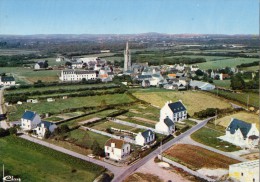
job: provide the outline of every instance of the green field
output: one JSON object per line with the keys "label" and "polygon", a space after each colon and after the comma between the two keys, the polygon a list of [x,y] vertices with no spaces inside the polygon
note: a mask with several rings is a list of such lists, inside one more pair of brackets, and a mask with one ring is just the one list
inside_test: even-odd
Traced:
{"label": "green field", "polygon": [[231,59],[226,59],[214,61],[209,61],[202,63],[198,63],[199,68],[204,70],[211,69],[216,69],[228,67],[236,67],[236,66],[241,64],[244,63],[251,63],[257,61],[259,61],[259,59],[255,58],[229,58]]}
{"label": "green field", "polygon": [[53,182],[60,181],[64,182],[79,181],[85,181],[92,182],[95,178],[101,174],[104,169],[101,167],[91,163],[87,162],[81,160],[59,152],[53,150],[17,137],[6,137],[4,138],[0,138],[0,157],[0,163],[5,165],[5,170],[6,174],[12,175],[21,178],[21,181],[32,181],[43,182],[48,181]]}
{"label": "green field", "polygon": [[208,146],[215,148],[219,150],[227,152],[231,152],[236,151],[241,149],[241,148],[224,141],[221,140],[217,138],[217,137],[225,135],[225,134],[226,133],[215,130],[208,128],[204,127],[199,130],[192,134],[191,133],[191,138],[197,142],[201,143]]}
{"label": "green field", "polygon": [[128,126],[112,122],[113,121],[106,121],[104,122],[100,122],[94,125],[92,128],[95,129],[99,130],[104,131],[108,128],[112,128],[111,127],[124,130],[130,130],[134,128],[129,126]]}
{"label": "green field", "polygon": [[114,104],[129,103],[133,101],[130,97],[125,94],[114,94],[112,95],[93,96],[85,97],[73,97],[63,100],[64,99],[59,99],[54,102],[41,101],[41,102],[35,104],[31,103],[25,103],[21,105],[15,105],[8,107],[8,117],[10,121],[12,121],[20,119],[25,110],[31,110],[37,112],[38,114],[49,113],[59,113],[64,110],[66,109],[84,107],[92,107],[101,106],[102,102],[105,102],[107,105]]}
{"label": "green field", "polygon": [[213,84],[219,87],[230,88],[231,81],[229,80],[215,80],[214,79]]}

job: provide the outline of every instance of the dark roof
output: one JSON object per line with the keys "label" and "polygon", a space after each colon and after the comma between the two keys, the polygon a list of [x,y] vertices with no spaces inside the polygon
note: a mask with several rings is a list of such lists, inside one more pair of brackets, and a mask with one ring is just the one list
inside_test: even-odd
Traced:
{"label": "dark roof", "polygon": [[173,113],[179,112],[186,111],[186,109],[184,105],[183,106],[182,102],[178,101],[179,102],[176,102],[168,104],[169,108],[171,109]]}
{"label": "dark roof", "polygon": [[154,132],[151,130],[149,129],[141,133],[144,138],[148,138],[149,136],[154,135]]}
{"label": "dark roof", "polygon": [[40,124],[44,124],[44,127],[48,129],[49,129],[50,126],[54,124],[54,123],[47,121],[40,121],[42,122],[37,125],[40,126],[42,125]]}
{"label": "dark roof", "polygon": [[140,75],[139,74],[138,79],[143,79],[152,78],[152,76],[150,75]]}
{"label": "dark roof", "polygon": [[228,132],[229,130],[231,134],[234,134],[236,130],[240,129],[242,134],[244,138],[246,138],[248,133],[250,130],[252,126],[252,124],[245,122],[244,121],[233,118],[233,119],[227,129]]}
{"label": "dark roof", "polygon": [[33,120],[36,115],[36,113],[31,111],[27,111],[23,114],[22,118],[25,119],[29,120]]}
{"label": "dark roof", "polygon": [[1,81],[4,82],[11,81],[15,81],[14,77],[10,76],[3,76],[2,78],[1,76]]}
{"label": "dark roof", "polygon": [[174,123],[168,116],[164,119],[164,123],[169,127],[174,125]]}

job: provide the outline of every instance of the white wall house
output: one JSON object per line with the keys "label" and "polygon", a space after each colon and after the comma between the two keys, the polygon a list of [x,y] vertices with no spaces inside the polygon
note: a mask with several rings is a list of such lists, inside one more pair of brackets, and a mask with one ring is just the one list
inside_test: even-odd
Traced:
{"label": "white wall house", "polygon": [[37,127],[37,125],[41,122],[41,118],[40,117],[36,112],[30,111],[25,111],[21,119],[21,129],[26,130],[31,130]]}
{"label": "white wall house", "polygon": [[111,138],[111,139],[108,140],[105,145],[105,153],[106,157],[108,157],[113,160],[122,160],[122,159],[130,154],[130,144],[126,143],[125,141]]}
{"label": "white wall house", "polygon": [[4,86],[10,86],[15,85],[15,80],[13,76],[2,76],[0,80],[1,81],[0,84]]}
{"label": "white wall house", "polygon": [[170,101],[171,102],[166,102],[165,104],[160,111],[160,121],[161,121],[168,117],[168,118],[174,122],[182,121],[183,120],[187,119],[187,112],[186,108],[183,104],[182,101],[178,101],[173,103]]}
{"label": "white wall house", "polygon": [[259,182],[259,160],[252,160],[254,161],[250,161],[234,164],[229,166],[229,177],[234,180],[244,182]]}
{"label": "white wall house", "polygon": [[244,121],[233,118],[231,118],[231,121],[229,125],[226,129],[226,134],[223,136],[217,137],[223,140],[238,146],[243,147],[251,148],[257,145],[259,141],[259,132],[257,128],[255,123],[251,124]]}
{"label": "white wall house", "polygon": [[136,135],[135,140],[137,145],[145,146],[146,145],[151,143],[155,140],[155,136],[154,132],[150,130],[147,130],[143,132],[140,132]]}
{"label": "white wall house", "polygon": [[60,77],[58,78],[62,81],[81,81],[84,77],[87,80],[93,80],[97,78],[96,75],[95,71],[83,70],[62,70],[61,73]]}
{"label": "white wall house", "polygon": [[41,121],[34,130],[35,132],[38,136],[38,137],[43,138],[47,130],[48,130],[52,133],[57,126],[56,124],[48,121]]}
{"label": "white wall house", "polygon": [[173,134],[175,131],[175,125],[173,121],[167,116],[165,119],[160,119],[160,120],[157,124],[156,122],[155,128],[158,132],[168,135]]}

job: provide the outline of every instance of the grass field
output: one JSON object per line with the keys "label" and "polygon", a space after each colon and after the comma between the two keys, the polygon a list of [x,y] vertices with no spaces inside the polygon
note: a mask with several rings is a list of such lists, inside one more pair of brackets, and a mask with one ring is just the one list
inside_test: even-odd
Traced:
{"label": "grass field", "polygon": [[247,93],[243,92],[237,93],[229,92],[222,90],[210,90],[212,91],[208,91],[215,94],[219,94],[217,95],[222,96],[226,98],[240,102],[246,106],[247,104],[247,99],[249,95],[249,105],[251,105],[255,107],[259,107],[259,97],[258,93],[248,92]]}
{"label": "grass field", "polygon": [[191,134],[191,138],[197,142],[201,143],[208,146],[227,152],[231,152],[236,151],[241,149],[241,148],[224,141],[221,140],[217,138],[217,137],[225,135],[225,133],[205,127],[204,127],[199,130]]}
{"label": "grass field", "polygon": [[102,101],[105,101],[107,105],[112,104],[129,103],[133,101],[130,97],[125,94],[115,94],[111,95],[94,96],[84,97],[73,97],[63,100],[64,99],[57,100],[54,102],[47,102],[43,101],[39,103],[35,104],[29,103],[25,103],[22,105],[15,105],[8,107],[8,117],[10,121],[13,121],[19,119],[22,115],[25,110],[30,110],[35,111],[39,114],[51,112],[52,113],[58,113],[66,109],[72,108],[76,108],[86,106],[100,106]]}
{"label": "grass field", "polygon": [[[152,105],[157,106],[160,108],[167,102],[165,101],[170,101],[174,102],[180,100],[182,100],[183,104],[187,107],[188,112],[191,116],[196,112],[212,107],[217,108],[221,108],[221,109],[230,107],[230,104],[226,101],[222,99],[216,98],[218,97],[213,97],[207,94],[200,91],[185,91],[181,92],[171,91],[164,92],[166,91],[159,92],[161,91],[151,92],[140,92],[136,91],[138,92],[133,93],[133,95],[140,99],[152,104]],[[214,105],[211,104],[214,103]]]}
{"label": "grass field", "polygon": [[229,67],[236,67],[236,66],[241,64],[244,63],[250,63],[260,60],[256,58],[229,58],[231,59],[226,59],[214,61],[209,61],[202,63],[198,63],[199,68],[204,70],[211,69],[215,69]]}
{"label": "grass field", "polygon": [[17,83],[31,83],[41,80],[44,82],[48,82],[57,81],[59,80],[58,75],[60,72],[60,70],[52,70],[34,71],[30,68],[16,67],[0,67],[0,73],[10,73],[14,76]]}
{"label": "grass field", "polygon": [[[10,176],[11,175],[18,176],[23,181],[34,181],[41,182],[48,181],[52,182],[61,181],[65,182],[78,181],[87,181],[92,182],[103,170],[103,168],[91,163],[85,162],[75,158],[69,156],[68,161],[64,156],[64,159],[59,159],[56,155],[60,155],[62,158],[64,154],[41,146],[22,139],[17,138],[13,137],[7,137],[3,138],[0,138],[0,157],[1,164],[5,164],[6,175],[8,170]],[[79,164],[78,161],[80,161],[84,164]]]}
{"label": "grass field", "polygon": [[231,120],[231,118],[235,118],[241,120],[242,120],[249,123],[256,123],[256,128],[257,126],[258,130],[260,129],[259,126],[259,117],[258,115],[253,113],[245,112],[241,111],[243,112],[240,112],[220,118],[216,120],[216,123],[222,126],[227,127],[229,124]]}
{"label": "grass field", "polygon": [[197,146],[185,144],[177,144],[172,147],[165,152],[164,155],[168,158],[179,163],[184,165],[193,170],[197,170],[203,168],[217,169],[220,168],[228,169],[229,165],[241,162],[234,159],[229,158],[225,156],[205,149]]}
{"label": "grass field", "polygon": [[231,81],[229,80],[215,80],[214,79],[213,84],[219,87],[230,88]]}
{"label": "grass field", "polygon": [[99,130],[104,131],[108,128],[112,128],[111,127],[124,130],[130,130],[134,128],[132,127],[116,123],[110,121],[106,121],[104,122],[100,122],[94,125],[92,128],[95,129]]}

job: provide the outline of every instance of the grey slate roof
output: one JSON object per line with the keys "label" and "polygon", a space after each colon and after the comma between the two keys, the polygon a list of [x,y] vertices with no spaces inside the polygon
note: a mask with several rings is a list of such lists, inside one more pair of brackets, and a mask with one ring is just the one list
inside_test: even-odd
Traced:
{"label": "grey slate roof", "polygon": [[174,123],[168,116],[164,119],[164,123],[169,127],[174,125]]}
{"label": "grey slate roof", "polygon": [[1,81],[4,82],[6,82],[15,81],[14,77],[10,76],[3,76],[2,78],[1,76]]}
{"label": "grey slate roof", "polygon": [[186,111],[186,109],[184,105],[183,106],[182,102],[178,101],[179,102],[176,102],[168,104],[169,108],[171,109],[173,113],[179,112]]}
{"label": "grey slate roof", "polygon": [[23,114],[22,118],[25,119],[29,120],[33,120],[36,115],[36,113],[31,111],[27,111]]}
{"label": "grey slate roof", "polygon": [[49,129],[50,126],[54,124],[53,123],[48,121],[40,121],[42,122],[37,125],[40,126],[42,125],[40,124],[44,124],[44,127],[48,129]]}
{"label": "grey slate roof", "polygon": [[236,130],[240,129],[244,138],[246,138],[248,133],[250,130],[252,126],[252,124],[245,122],[244,121],[233,118],[233,119],[230,124],[227,128],[227,131],[230,131],[231,134],[234,134]]}
{"label": "grey slate roof", "polygon": [[152,131],[149,129],[141,133],[144,138],[148,138],[149,136],[154,135],[153,131]]}

